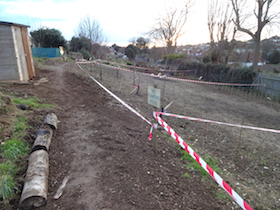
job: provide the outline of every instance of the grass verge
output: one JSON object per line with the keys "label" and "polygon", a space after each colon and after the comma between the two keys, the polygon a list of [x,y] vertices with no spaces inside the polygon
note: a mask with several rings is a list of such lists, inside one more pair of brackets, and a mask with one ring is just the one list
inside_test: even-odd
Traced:
{"label": "grass verge", "polygon": [[[211,186],[212,177],[201,167],[199,163],[190,156],[186,151],[182,149],[181,152],[183,156],[182,155],[182,160],[184,160],[188,162],[188,163],[186,166],[187,169],[191,171],[199,171],[201,175],[202,179],[202,180],[207,186]],[[221,174],[222,170],[220,168],[217,164],[217,160],[209,155],[207,154],[204,155],[200,157],[218,174]],[[215,189],[213,191],[218,199],[226,203],[230,202],[233,200],[232,199],[223,189],[218,186],[218,188],[217,188],[213,186]],[[192,177],[187,173],[186,172],[183,176],[187,178],[188,178]]]}
{"label": "grass verge", "polygon": [[12,198],[19,190],[16,185],[14,178],[17,173],[21,168],[16,165],[16,161],[21,157],[24,157],[28,155],[29,149],[28,145],[24,142],[23,138],[25,135],[25,131],[29,127],[24,117],[20,116],[16,118],[16,119],[13,125],[13,129],[11,139],[8,140],[1,143],[0,148],[1,161],[0,164],[0,199],[1,197],[5,206],[11,197]]}
{"label": "grass verge", "polygon": [[10,97],[6,95],[4,95],[0,92],[1,100],[0,113],[0,205],[0,210],[4,204],[4,209],[9,202],[20,190],[17,186],[20,186],[18,179],[21,175],[24,165],[23,167],[22,161],[25,161],[29,153],[30,149],[28,143],[23,139],[25,138],[27,129],[31,128],[28,124],[26,116],[26,112],[21,111],[15,108],[14,104],[24,104],[28,105],[32,108],[50,108],[54,107],[53,105],[40,103],[41,102],[37,97],[25,98],[17,98],[13,96]]}
{"label": "grass verge", "polygon": [[12,97],[12,100],[14,104],[23,104],[28,105],[32,108],[53,108],[54,106],[55,105],[47,104],[39,103],[42,101],[36,97],[32,97],[24,99],[25,98],[18,98]]}

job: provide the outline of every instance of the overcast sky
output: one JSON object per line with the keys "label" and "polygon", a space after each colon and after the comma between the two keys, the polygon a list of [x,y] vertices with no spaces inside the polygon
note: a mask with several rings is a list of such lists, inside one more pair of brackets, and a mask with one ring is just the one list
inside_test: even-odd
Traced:
{"label": "overcast sky", "polygon": [[[0,0],[0,21],[5,21],[29,25],[31,30],[37,29],[41,26],[46,26],[50,28],[54,28],[60,30],[65,38],[69,41],[75,35],[74,31],[80,19],[87,14],[95,17],[100,22],[102,27],[108,38],[109,44],[117,43],[119,45],[126,46],[130,38],[142,36],[151,26],[155,19],[165,12],[165,8],[172,6],[179,6],[183,4],[184,0],[174,0],[170,1],[162,0],[143,0],[139,1],[125,0]],[[179,40],[179,44],[196,44],[209,42],[209,35],[207,27],[207,4],[208,0],[196,0],[194,5],[191,10],[188,19],[186,30],[186,34]],[[279,29],[274,29],[265,34],[262,38],[264,38],[278,34],[279,36]],[[240,37],[245,40],[251,38],[247,36]]]}

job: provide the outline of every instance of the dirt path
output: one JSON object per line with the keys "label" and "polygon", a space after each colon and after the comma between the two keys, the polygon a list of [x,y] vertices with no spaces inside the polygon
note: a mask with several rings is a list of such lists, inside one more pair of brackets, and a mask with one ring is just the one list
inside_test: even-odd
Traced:
{"label": "dirt path", "polygon": [[[42,84],[39,89],[44,89],[46,93],[41,93],[40,96],[64,109],[57,113],[61,122],[56,137],[52,144],[50,155],[51,159],[50,167],[51,173],[49,194],[50,198],[46,207],[40,209],[162,209],[182,209],[191,202],[193,207],[187,207],[191,209],[202,209],[214,207],[222,208],[207,188],[199,183],[199,177],[189,182],[194,182],[194,190],[184,192],[190,185],[182,175],[183,166],[177,160],[179,153],[168,144],[162,145],[166,152],[170,150],[170,154],[162,153],[156,157],[152,151],[152,145],[147,140],[147,133],[149,126],[116,102],[106,93],[90,80],[66,71],[56,70],[50,71],[44,70],[42,76],[52,78],[49,83]],[[68,173],[71,178],[62,197],[56,201],[51,199],[62,180]],[[199,196],[199,202],[197,202],[198,194],[207,196]]]}
{"label": "dirt path", "polygon": [[[190,170],[185,167],[186,162],[181,160],[181,153],[175,143],[171,141],[165,131],[158,130],[158,155],[154,155],[152,143],[147,140],[150,126],[118,103],[91,80],[70,64],[60,64],[53,66],[46,66],[40,71],[36,80],[47,78],[49,82],[28,86],[8,85],[4,88],[16,91],[21,95],[35,95],[49,103],[56,104],[56,109],[49,111],[54,111],[60,122],[50,148],[50,169],[48,202],[45,208],[41,206],[40,210],[50,210],[57,209],[66,210],[77,209],[86,210],[97,209],[108,210],[131,209],[238,209],[237,205],[217,197],[218,188],[213,180],[206,182],[202,182],[200,172]],[[279,122],[279,108],[263,106],[262,102],[255,103],[240,96],[228,95],[212,87],[174,82],[166,82],[165,104],[175,99],[176,103],[170,108],[170,112],[178,112],[182,114],[240,124],[243,115],[248,123],[257,126],[276,128],[275,124]],[[273,182],[267,179],[261,180],[266,177],[255,173],[255,164],[244,175],[242,171],[248,167],[251,161],[246,159],[251,153],[245,154],[248,145],[253,142],[261,142],[263,134],[254,135],[249,131],[243,134],[253,138],[242,142],[243,148],[239,157],[242,163],[236,169],[231,168],[235,157],[236,140],[239,130],[209,125],[164,118],[181,133],[183,138],[198,150],[200,154],[207,153],[221,161],[220,165],[225,169],[223,176],[227,178],[229,184],[247,199],[256,201],[259,191],[249,194],[256,186],[263,188],[262,195]],[[109,70],[103,72],[103,84],[151,120],[153,108],[146,104],[146,92],[144,87],[150,84],[157,84],[161,87],[163,83],[148,77],[141,77],[142,88],[138,97],[129,94],[134,87],[131,83],[132,75],[128,73],[120,73],[120,78],[115,79],[115,72]],[[70,179],[61,198],[55,201],[52,197],[66,175],[70,175]],[[273,148],[279,138],[271,135],[271,142],[265,143],[264,149]],[[271,167],[277,164],[272,156],[280,153],[276,146],[267,161],[272,161],[271,165],[265,164]],[[278,170],[265,172],[275,180],[279,178]],[[270,192],[278,199],[277,191],[280,187],[275,185]],[[269,200],[263,199],[258,209],[262,209]],[[17,204],[15,200],[13,209],[17,209]],[[189,174],[190,178],[184,177],[185,172]],[[100,72],[93,72],[94,77]],[[47,112],[43,111],[41,119]],[[260,164],[256,167],[264,167]],[[261,154],[266,151],[260,150]],[[255,207],[259,205],[252,203]]]}

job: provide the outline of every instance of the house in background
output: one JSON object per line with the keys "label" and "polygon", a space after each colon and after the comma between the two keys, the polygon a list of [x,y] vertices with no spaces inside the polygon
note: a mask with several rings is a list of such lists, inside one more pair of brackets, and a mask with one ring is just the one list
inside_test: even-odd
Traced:
{"label": "house in background", "polygon": [[35,76],[35,72],[29,38],[28,31],[29,26],[8,22],[4,22],[0,21],[0,77],[0,81],[27,81],[31,79]]}

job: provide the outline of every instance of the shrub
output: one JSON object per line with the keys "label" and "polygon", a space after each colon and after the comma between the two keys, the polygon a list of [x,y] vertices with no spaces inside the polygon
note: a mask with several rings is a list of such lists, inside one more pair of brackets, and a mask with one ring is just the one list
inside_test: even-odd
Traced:
{"label": "shrub", "polygon": [[204,56],[202,59],[203,63],[210,63],[212,61],[211,56],[212,55],[207,54],[209,55]]}
{"label": "shrub", "polygon": [[79,52],[83,55],[84,59],[89,60],[89,59],[91,56],[90,52],[84,49],[82,49],[77,52]]}
{"label": "shrub", "polygon": [[189,62],[185,60],[186,61],[181,61],[178,65],[178,70],[184,70],[188,69],[191,70],[195,70],[196,77],[197,76],[203,76],[204,80],[208,81],[217,82],[223,82],[238,83],[251,84],[253,81],[256,75],[252,67],[238,67],[230,68],[229,66],[221,64],[214,64],[208,63],[208,64],[196,62]]}
{"label": "shrub", "polygon": [[177,59],[184,58],[185,60],[186,56],[182,54],[167,54],[169,55],[164,55],[163,58],[165,60],[167,60],[168,58],[169,62],[172,62]]}
{"label": "shrub", "polygon": [[273,69],[273,73],[278,74],[280,73],[280,71],[275,68]]}
{"label": "shrub", "polygon": [[127,65],[133,65],[133,63],[129,61],[127,61]]}
{"label": "shrub", "polygon": [[129,48],[127,48],[125,52],[128,58],[130,59],[134,59],[136,55],[136,54],[133,49]]}
{"label": "shrub", "polygon": [[268,61],[272,64],[276,64],[280,63],[280,51],[276,50],[268,56]]}

